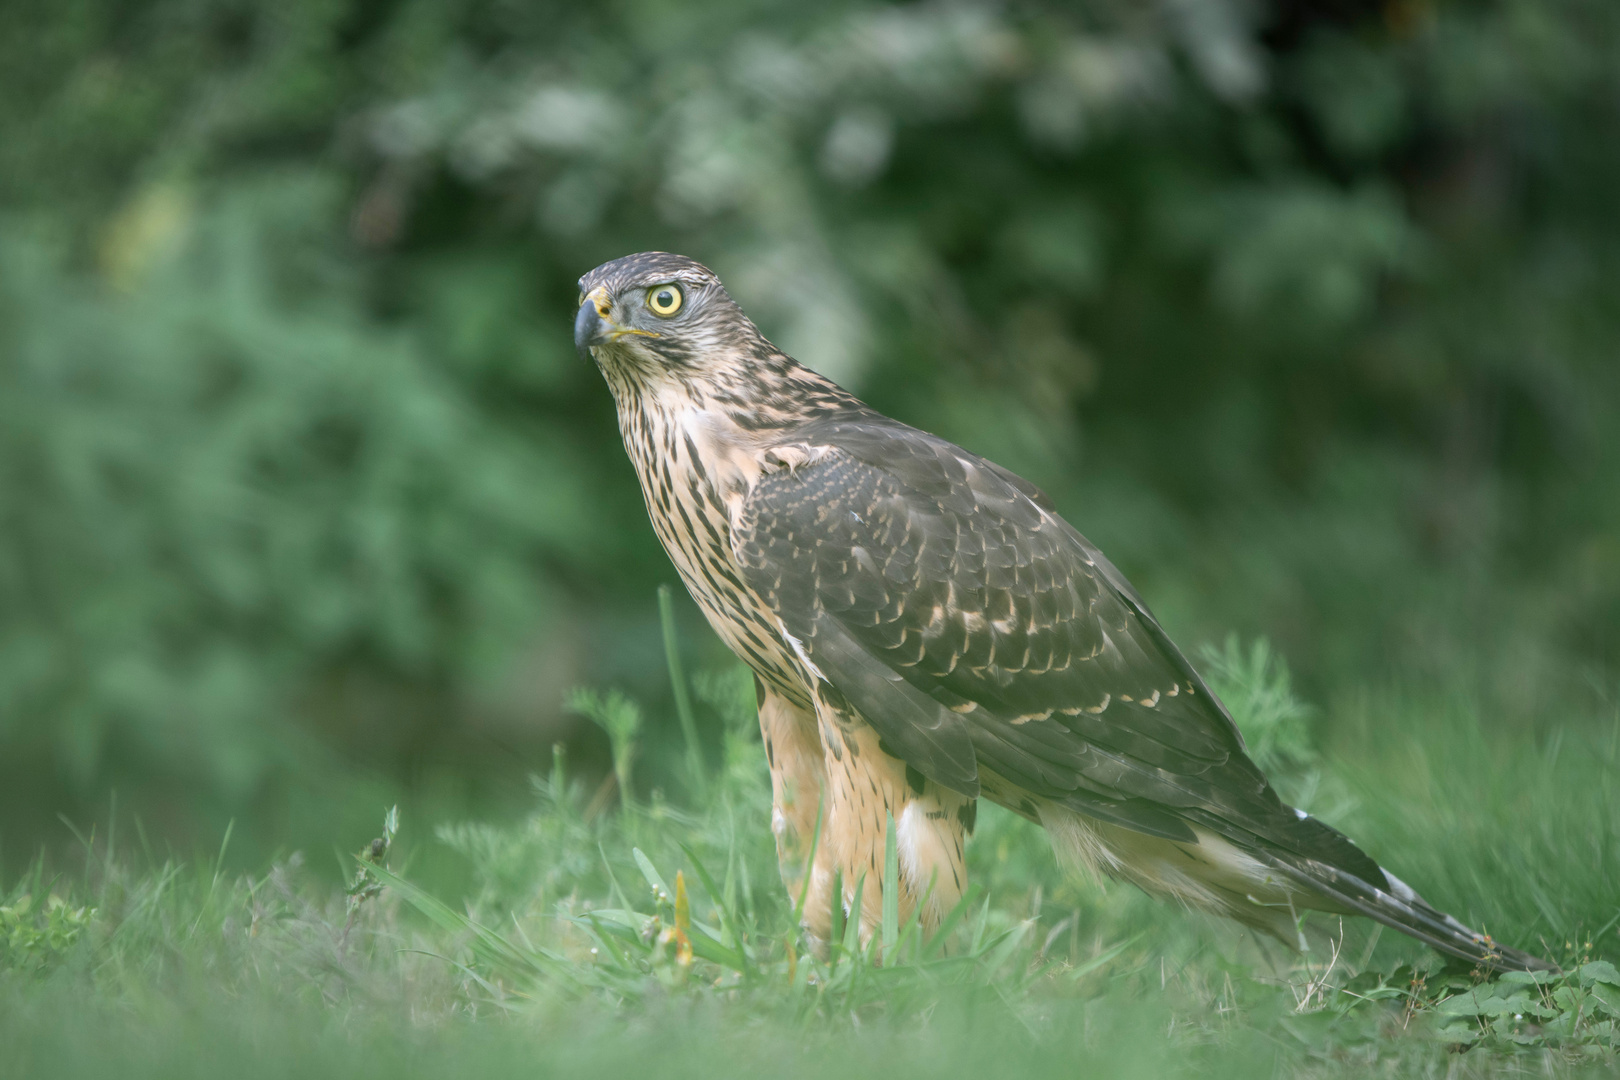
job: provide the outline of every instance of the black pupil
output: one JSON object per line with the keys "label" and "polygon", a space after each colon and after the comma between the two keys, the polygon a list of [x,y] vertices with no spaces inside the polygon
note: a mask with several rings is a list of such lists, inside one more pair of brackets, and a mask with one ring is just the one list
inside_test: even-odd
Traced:
{"label": "black pupil", "polygon": [[669,289],[659,291],[656,295],[656,299],[658,306],[665,308],[673,306],[674,300],[673,294]]}

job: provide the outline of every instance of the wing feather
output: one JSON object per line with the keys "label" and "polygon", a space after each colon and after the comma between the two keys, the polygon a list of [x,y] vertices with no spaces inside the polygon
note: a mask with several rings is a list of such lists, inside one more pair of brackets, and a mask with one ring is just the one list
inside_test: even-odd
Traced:
{"label": "wing feather", "polygon": [[763,596],[790,635],[895,753],[936,783],[977,796],[981,766],[1029,791],[1109,821],[1168,839],[1193,840],[1192,822],[1247,846],[1274,844],[1301,857],[1324,860],[1376,885],[1384,879],[1376,864],[1336,832],[1285,807],[1248,757],[1233,721],[1116,567],[1057,515],[1039,488],[949,443],[875,414],[843,415],[801,428],[794,438],[818,449],[808,463],[761,477],[734,522],[733,548],[748,584]]}

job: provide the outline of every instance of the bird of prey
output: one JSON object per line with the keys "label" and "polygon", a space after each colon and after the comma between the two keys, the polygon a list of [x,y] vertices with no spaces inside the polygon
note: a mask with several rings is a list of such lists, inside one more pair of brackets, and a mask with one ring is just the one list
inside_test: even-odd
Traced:
{"label": "bird of prey", "polygon": [[[1301,909],[1363,914],[1451,955],[1493,968],[1532,969],[1550,965],[1471,930],[1429,904],[1333,828],[1283,803],[1252,760],[1230,715],[1115,566],[1064,519],[1036,485],[947,441],[884,416],[775,348],[741,311],[709,268],[682,256],[654,251],[606,262],[581,278],[575,344],[597,363],[616,401],[619,428],[657,535],[715,631],[753,671],[773,794],[772,822],[783,880],[794,897],[804,888],[803,932],[824,946],[836,902],[866,937],[881,923],[887,826],[892,815],[899,857],[898,910],[931,928],[956,904],[965,886],[963,847],[981,795],[1045,827],[1061,860],[1293,940]],[[862,878],[861,911],[849,911]]]}

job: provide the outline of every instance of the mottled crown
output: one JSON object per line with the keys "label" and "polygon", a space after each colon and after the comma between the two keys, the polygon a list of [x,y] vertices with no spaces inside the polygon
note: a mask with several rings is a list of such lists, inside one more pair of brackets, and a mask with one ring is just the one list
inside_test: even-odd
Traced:
{"label": "mottled crown", "polygon": [[612,294],[629,287],[674,282],[697,288],[723,289],[717,275],[707,267],[688,257],[668,252],[641,252],[604,263],[584,275],[579,281],[580,292],[588,293],[599,286],[605,286]]}

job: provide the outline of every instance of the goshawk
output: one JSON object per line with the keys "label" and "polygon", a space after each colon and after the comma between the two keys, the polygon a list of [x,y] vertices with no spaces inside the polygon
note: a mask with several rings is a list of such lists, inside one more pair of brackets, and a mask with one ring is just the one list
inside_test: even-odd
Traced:
{"label": "goshawk", "polygon": [[[1500,968],[1546,968],[1538,958],[1496,944],[1430,905],[1333,828],[1283,803],[1252,760],[1231,717],[1118,570],[1022,478],[945,440],[885,417],[767,342],[706,267],[673,253],[641,253],[604,264],[581,278],[575,344],[596,361],[616,400],[619,427],[658,537],[711,626],[755,673],[760,725],[773,784],[773,826],[783,880],[796,897],[809,871],[804,931],[824,942],[835,902],[860,924],[863,941],[880,922],[887,821],[893,815],[899,858],[899,910],[933,927],[957,902],[965,886],[963,847],[980,795],[1045,826],[1061,859],[1291,939],[1298,909],[1363,914],[1454,956]],[[861,911],[847,911],[864,876]]]}

